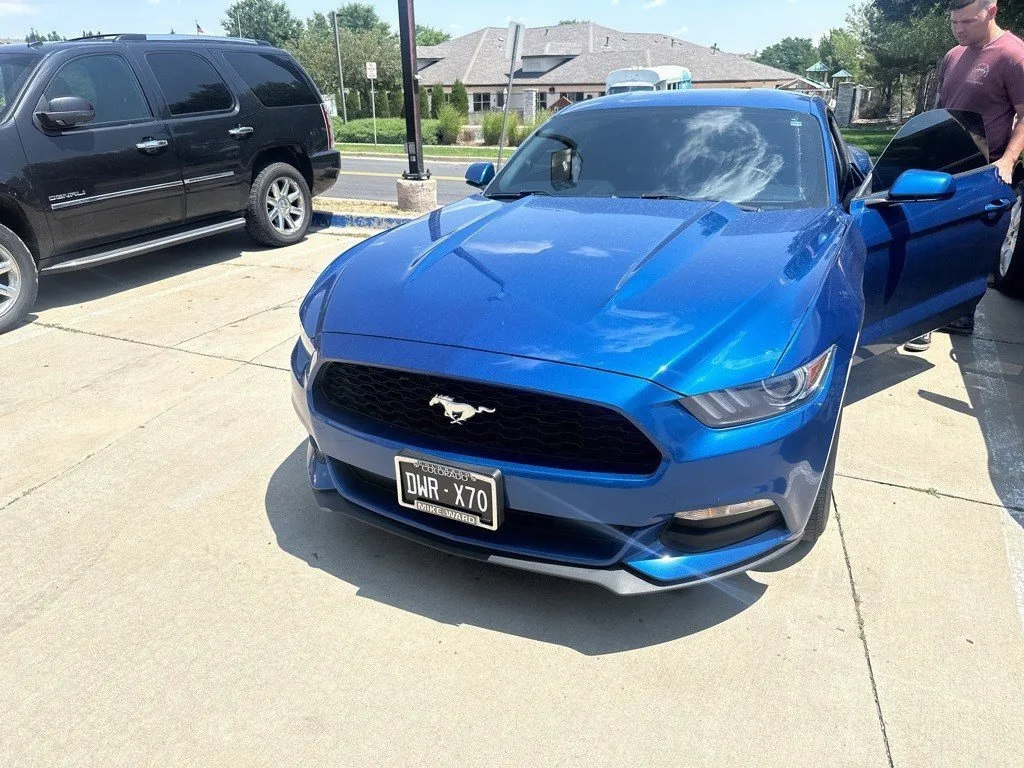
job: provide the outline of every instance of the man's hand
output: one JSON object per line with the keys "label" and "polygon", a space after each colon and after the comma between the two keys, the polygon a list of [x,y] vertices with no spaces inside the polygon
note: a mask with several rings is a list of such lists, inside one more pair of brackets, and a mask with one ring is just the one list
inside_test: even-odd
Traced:
{"label": "man's hand", "polygon": [[1012,155],[1008,154],[993,163],[996,168],[1002,181],[1007,184],[1012,184],[1015,159]]}

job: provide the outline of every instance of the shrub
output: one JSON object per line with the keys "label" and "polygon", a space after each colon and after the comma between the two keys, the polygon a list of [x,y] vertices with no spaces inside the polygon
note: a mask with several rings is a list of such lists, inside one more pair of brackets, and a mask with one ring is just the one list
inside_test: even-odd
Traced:
{"label": "shrub", "polygon": [[[336,141],[348,143],[373,143],[373,123],[372,119],[366,119],[350,120],[346,126],[339,121],[335,121],[335,133]],[[392,144],[405,144],[405,118],[377,118],[377,134],[379,143]],[[422,120],[421,125],[422,138],[425,145],[437,144],[438,139],[439,120]]]}
{"label": "shrub", "polygon": [[428,91],[425,86],[420,85],[418,89],[419,108],[421,119],[424,118],[430,117],[429,106],[429,98]]}
{"label": "shrub", "polygon": [[536,112],[534,121],[532,123],[526,124],[522,127],[520,142],[530,135],[535,130],[551,117],[551,113],[547,110],[541,109]]}
{"label": "shrub", "polygon": [[502,127],[502,113],[498,112],[490,112],[483,116],[482,126],[483,144],[490,146],[498,144],[500,138]]}
{"label": "shrub", "polygon": [[393,116],[390,110],[390,101],[387,92],[376,92],[375,104],[376,108],[376,113],[379,118],[388,118]]}
{"label": "shrub", "polygon": [[468,93],[464,84],[457,79],[453,85],[450,100],[451,104],[461,115],[468,116],[469,112],[469,100]]}
{"label": "shrub", "polygon": [[431,90],[431,112],[430,116],[435,119],[439,117],[440,110],[446,102],[444,87],[440,84],[435,84]]}
{"label": "shrub", "polygon": [[518,112],[514,111],[509,111],[506,129],[506,145],[514,147],[519,146],[523,139],[521,122]]}
{"label": "shrub", "polygon": [[358,119],[362,117],[362,108],[359,97],[359,93],[354,89],[349,89],[346,95],[346,102],[347,116],[349,120]]}
{"label": "shrub", "polygon": [[446,104],[441,108],[437,122],[437,136],[439,143],[447,145],[454,145],[462,128],[464,117],[452,106]]}
{"label": "shrub", "polygon": [[400,89],[389,93],[390,108],[391,116],[404,118],[404,94]]}

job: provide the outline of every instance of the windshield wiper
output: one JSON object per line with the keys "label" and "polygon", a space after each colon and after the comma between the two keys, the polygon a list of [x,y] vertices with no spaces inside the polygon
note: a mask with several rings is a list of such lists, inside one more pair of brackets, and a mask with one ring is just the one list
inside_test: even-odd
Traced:
{"label": "windshield wiper", "polygon": [[518,199],[529,196],[550,196],[549,192],[542,190],[521,190],[523,191],[511,192],[500,192],[486,195],[484,196],[490,199]]}
{"label": "windshield wiper", "polygon": [[[692,198],[679,195],[664,193],[646,193],[639,196],[643,199],[664,200],[677,200],[691,202],[705,202],[718,203],[724,201],[707,198]],[[750,204],[742,203],[729,203],[747,212],[758,211],[762,210],[758,207]]]}

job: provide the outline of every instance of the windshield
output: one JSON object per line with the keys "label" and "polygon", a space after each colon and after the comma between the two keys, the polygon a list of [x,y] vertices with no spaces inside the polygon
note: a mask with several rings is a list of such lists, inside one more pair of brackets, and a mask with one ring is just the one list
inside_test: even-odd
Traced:
{"label": "windshield", "polygon": [[679,197],[688,199],[721,200],[763,208],[827,207],[828,193],[824,146],[820,128],[812,116],[786,110],[720,107],[643,107],[572,110],[556,115],[535,132],[513,156],[487,189],[487,196],[496,197],[535,194],[578,197]]}
{"label": "windshield", "polygon": [[613,86],[608,90],[608,94],[611,95],[622,93],[641,91],[651,91],[655,90],[654,86],[649,84],[635,84],[631,85],[625,85]]}
{"label": "windshield", "polygon": [[0,119],[6,116],[10,105],[14,102],[28,77],[39,61],[41,57],[37,55],[26,53],[11,53],[9,54],[0,54]]}

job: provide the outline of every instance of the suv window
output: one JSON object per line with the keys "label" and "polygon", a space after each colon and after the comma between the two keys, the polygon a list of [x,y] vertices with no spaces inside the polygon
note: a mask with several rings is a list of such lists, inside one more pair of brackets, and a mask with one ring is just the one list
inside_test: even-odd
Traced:
{"label": "suv window", "polygon": [[90,102],[95,112],[95,119],[90,125],[151,119],[152,113],[136,76],[125,59],[115,54],[98,54],[75,59],[62,66],[49,82],[42,97],[48,101],[65,96],[78,96]]}
{"label": "suv window", "polygon": [[210,63],[196,54],[184,52],[149,53],[146,58],[162,90],[172,115],[177,116],[228,110],[233,107],[233,98],[226,84]]}
{"label": "suv window", "polygon": [[246,83],[260,102],[267,107],[279,107],[320,104],[320,98],[311,89],[298,65],[287,57],[279,54],[261,53],[228,53],[224,55],[230,65]]}
{"label": "suv window", "polygon": [[913,169],[939,171],[955,174],[978,169],[989,164],[983,119],[977,113],[939,109],[925,112],[912,118],[899,130],[874,166],[870,193],[887,191],[903,171]]}
{"label": "suv window", "polygon": [[30,54],[0,54],[0,119],[4,116],[10,106],[14,101],[29,76],[42,57]]}

